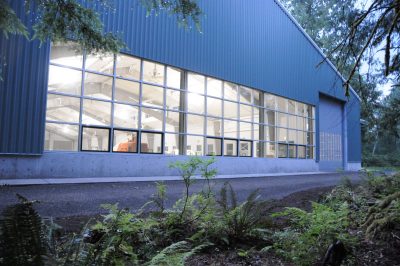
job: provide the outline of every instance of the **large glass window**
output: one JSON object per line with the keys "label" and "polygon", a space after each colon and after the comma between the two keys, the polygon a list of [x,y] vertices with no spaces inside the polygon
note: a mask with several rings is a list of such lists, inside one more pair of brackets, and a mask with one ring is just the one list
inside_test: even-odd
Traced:
{"label": "large glass window", "polygon": [[[315,158],[315,106],[271,94],[255,89],[154,62],[125,54],[109,55],[83,55],[70,43],[52,45],[49,70],[46,122],[46,150],[73,150],[123,152],[164,153],[172,155],[183,154],[194,155],[213,154],[229,156],[241,156]],[[286,145],[286,152],[282,152],[282,145]],[[136,142],[136,149],[132,148],[132,142]]]}

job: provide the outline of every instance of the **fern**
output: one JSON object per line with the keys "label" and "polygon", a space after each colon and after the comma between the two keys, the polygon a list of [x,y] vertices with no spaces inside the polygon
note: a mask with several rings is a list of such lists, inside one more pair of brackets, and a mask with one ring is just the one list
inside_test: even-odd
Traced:
{"label": "fern", "polygon": [[154,257],[152,259],[147,265],[150,266],[184,266],[187,259],[195,254],[208,247],[212,245],[211,243],[207,243],[199,245],[193,248],[189,242],[185,241],[180,241],[169,246],[164,249],[158,254]]}
{"label": "fern", "polygon": [[45,240],[43,232],[42,222],[41,218],[32,206],[36,202],[29,201],[21,195],[17,194],[20,203],[8,207],[4,210],[3,215],[4,219],[0,220],[0,264],[5,265],[44,265],[44,261],[43,257],[46,255]]}

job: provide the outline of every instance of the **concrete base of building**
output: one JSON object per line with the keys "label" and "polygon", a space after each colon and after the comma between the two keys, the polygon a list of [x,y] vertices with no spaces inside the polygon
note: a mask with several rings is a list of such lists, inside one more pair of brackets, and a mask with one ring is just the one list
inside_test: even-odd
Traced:
{"label": "concrete base of building", "polygon": [[362,168],[361,162],[348,162],[346,167],[346,171],[360,171]]}
{"label": "concrete base of building", "polygon": [[[179,176],[179,172],[175,169],[170,168],[169,165],[178,160],[188,160],[188,156],[172,156],[149,154],[143,154],[89,153],[81,152],[77,153],[69,152],[47,152],[40,156],[0,156],[0,179],[36,179],[77,178],[128,177],[132,178],[136,177],[145,178],[148,180],[158,180],[153,177],[158,177]],[[253,175],[260,176],[277,173],[286,173],[319,172],[318,163],[313,160],[303,159],[288,159],[232,157],[216,157],[216,162],[214,167],[218,169],[218,174],[226,176],[251,176]]]}

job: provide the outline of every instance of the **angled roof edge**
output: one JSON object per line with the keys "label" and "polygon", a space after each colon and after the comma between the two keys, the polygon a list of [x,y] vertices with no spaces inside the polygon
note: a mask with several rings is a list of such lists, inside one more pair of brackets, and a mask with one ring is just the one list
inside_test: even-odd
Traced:
{"label": "angled roof edge", "polygon": [[[289,18],[299,29],[302,33],[314,47],[321,55],[342,80],[344,83],[346,80],[333,64],[330,60],[324,53],[321,49],[315,42],[306,32],[298,22],[280,2],[279,0],[273,0]],[[351,92],[355,95],[357,99],[361,102],[361,99],[351,86],[350,87]]]}

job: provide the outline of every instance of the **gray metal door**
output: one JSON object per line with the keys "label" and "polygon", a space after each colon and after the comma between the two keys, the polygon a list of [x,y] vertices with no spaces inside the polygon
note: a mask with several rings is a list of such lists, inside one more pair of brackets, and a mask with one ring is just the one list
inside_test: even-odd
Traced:
{"label": "gray metal door", "polygon": [[319,145],[320,163],[319,161],[320,170],[325,171],[331,171],[344,169],[343,168],[343,107],[342,103],[334,99],[326,97],[321,95],[319,103],[319,130],[320,134],[319,139]]}

